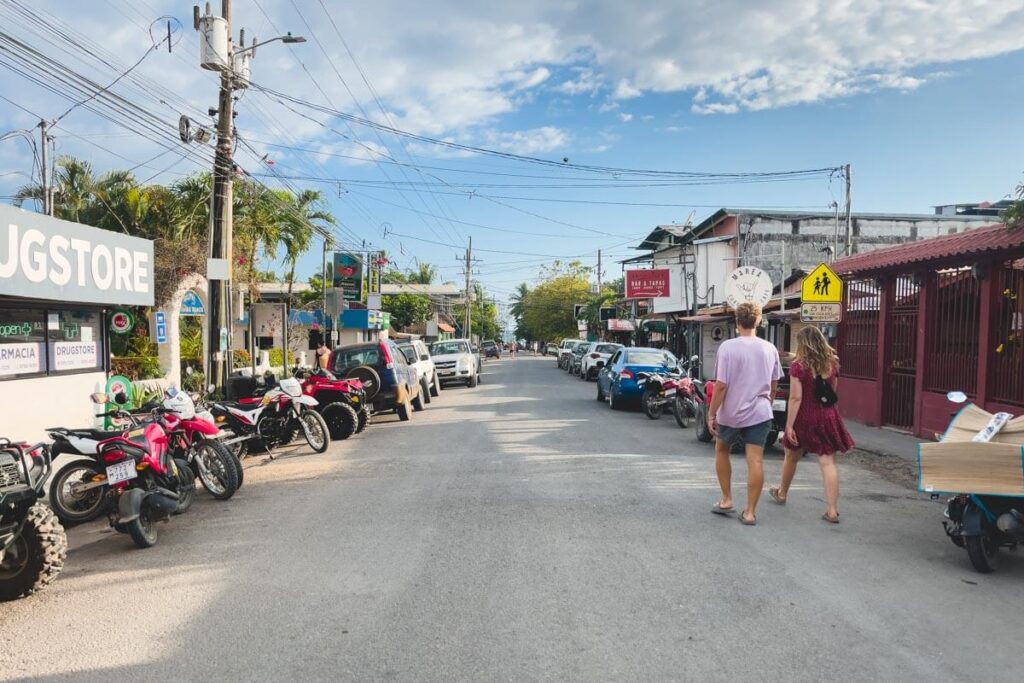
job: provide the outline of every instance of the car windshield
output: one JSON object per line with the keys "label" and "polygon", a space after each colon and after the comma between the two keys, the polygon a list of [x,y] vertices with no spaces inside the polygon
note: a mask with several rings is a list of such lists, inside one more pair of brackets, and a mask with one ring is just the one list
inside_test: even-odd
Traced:
{"label": "car windshield", "polygon": [[602,354],[612,354],[616,352],[621,346],[613,344],[601,344],[596,347],[595,352]]}
{"label": "car windshield", "polygon": [[398,347],[409,363],[416,363],[418,359],[416,351],[414,347],[410,345],[403,345]]}
{"label": "car windshield", "polygon": [[653,366],[661,366],[672,367],[676,365],[676,361],[673,355],[665,351],[651,350],[643,350],[641,351],[632,351],[627,354],[627,363],[632,365]]}
{"label": "car windshield", "polygon": [[482,346],[486,348],[490,347],[494,347],[496,346],[495,342],[491,341],[486,341],[482,343]]}
{"label": "car windshield", "polygon": [[469,353],[469,350],[465,342],[439,342],[432,345],[432,355],[460,354],[463,353]]}
{"label": "car windshield", "polygon": [[378,346],[372,346],[343,350],[339,350],[335,352],[332,368],[335,374],[343,375],[345,370],[362,365],[375,366],[379,365],[381,360],[380,350]]}

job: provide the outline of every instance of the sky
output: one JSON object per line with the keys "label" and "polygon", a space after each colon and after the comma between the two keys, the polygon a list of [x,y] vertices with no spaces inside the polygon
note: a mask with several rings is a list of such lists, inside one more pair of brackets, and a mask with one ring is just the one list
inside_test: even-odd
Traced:
{"label": "sky", "polygon": [[[625,172],[582,170],[581,165],[615,169],[749,174],[853,166],[853,210],[931,213],[936,204],[1004,199],[1022,180],[1024,4],[1016,0],[762,0],[616,1],[522,0],[514,3],[300,0],[237,0],[232,24],[261,40],[288,32],[308,38],[302,45],[268,44],[255,51],[251,86],[237,101],[238,164],[270,187],[318,188],[339,222],[337,237],[348,249],[382,248],[399,268],[436,264],[444,281],[462,282],[461,255],[472,236],[475,278],[501,303],[519,282],[534,282],[543,263],[576,258],[593,267],[601,249],[606,280],[621,276],[620,260],[657,224],[700,220],[721,206],[827,210],[842,197],[842,180],[826,172],[787,182],[697,184]],[[138,109],[108,108],[103,97],[69,111],[54,128],[57,153],[87,158],[99,171],[132,168],[141,181],[170,183],[210,165],[211,147],[178,141],[177,122],[182,114],[209,128],[218,85],[217,75],[200,68],[189,3],[154,0],[55,1],[0,0],[0,132],[34,127],[40,117],[55,119],[83,96],[47,77],[56,94],[16,72],[25,68],[9,52],[14,39],[106,86],[140,58],[139,66],[108,90]],[[22,137],[0,140],[0,196],[5,202],[33,173],[33,155]],[[554,162],[541,164],[437,144],[436,140]],[[319,245],[299,264],[302,277],[312,274],[320,259]],[[149,49],[166,35],[170,20],[172,51]],[[364,124],[365,120],[417,136],[397,135]]]}

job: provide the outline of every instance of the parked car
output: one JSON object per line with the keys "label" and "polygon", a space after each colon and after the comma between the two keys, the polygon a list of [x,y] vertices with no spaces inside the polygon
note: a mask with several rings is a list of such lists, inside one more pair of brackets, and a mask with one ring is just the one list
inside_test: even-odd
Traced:
{"label": "parked car", "polygon": [[593,342],[579,342],[574,348],[566,369],[572,375],[579,375],[582,364],[583,357],[589,350],[593,346]]}
{"label": "parked car", "polygon": [[461,381],[470,387],[476,387],[480,380],[481,368],[479,357],[473,350],[469,341],[464,339],[455,339],[435,342],[430,348],[440,383]]}
{"label": "parked car", "polygon": [[599,342],[591,345],[590,349],[583,355],[580,373],[581,379],[588,381],[592,379],[596,379],[598,372],[603,368],[614,353],[620,349],[625,348],[620,344]]}
{"label": "parked car", "polygon": [[607,400],[611,409],[617,409],[629,402],[639,402],[643,391],[637,382],[637,372],[664,372],[677,368],[678,361],[670,352],[660,349],[640,347],[627,347],[618,350],[598,374],[597,383],[597,400],[602,401]]}
{"label": "parked car", "polygon": [[547,342],[544,348],[545,352],[545,355],[548,355],[557,357],[559,354],[559,346],[556,342],[552,341],[551,342]]}
{"label": "parked car", "polygon": [[412,340],[397,344],[409,364],[415,368],[426,403],[431,403],[431,398],[439,395],[440,387],[440,382],[437,376],[435,365],[426,344],[419,340]]}
{"label": "parked car", "polygon": [[416,369],[408,363],[405,356],[391,340],[384,340],[343,346],[334,349],[329,360],[329,367],[336,377],[359,379],[366,393],[366,399],[373,407],[374,412],[394,410],[402,421],[409,420],[413,411],[424,410],[425,398],[421,391]]}
{"label": "parked car", "polygon": [[579,340],[567,339],[563,339],[558,348],[558,367],[561,369],[566,369],[566,365],[572,353],[576,346],[581,343]]}
{"label": "parked car", "polygon": [[500,358],[500,348],[495,341],[490,340],[486,340],[481,343],[481,348],[485,358],[491,357],[496,358]]}

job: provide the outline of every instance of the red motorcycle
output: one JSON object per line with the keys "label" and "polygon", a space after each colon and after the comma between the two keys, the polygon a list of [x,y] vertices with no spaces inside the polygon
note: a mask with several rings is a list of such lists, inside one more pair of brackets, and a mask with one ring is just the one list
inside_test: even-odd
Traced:
{"label": "red motorcycle", "polygon": [[[108,412],[107,416],[126,417],[133,421],[133,427],[124,433],[104,440],[98,446],[98,458],[105,466],[105,507],[111,526],[117,531],[129,534],[138,547],[145,548],[153,546],[157,540],[156,522],[168,519],[171,515],[184,513],[194,501],[195,479],[187,460],[173,457],[169,436],[159,419],[141,423],[132,415],[118,408]],[[107,397],[103,394],[93,394],[95,403],[107,403]]]}
{"label": "red motorcycle", "polygon": [[219,440],[220,430],[209,412],[197,412],[194,400],[189,394],[172,387],[167,390],[160,410],[163,426],[167,429],[173,457],[184,459],[212,496],[220,500],[230,499],[242,484],[243,472],[240,460]]}

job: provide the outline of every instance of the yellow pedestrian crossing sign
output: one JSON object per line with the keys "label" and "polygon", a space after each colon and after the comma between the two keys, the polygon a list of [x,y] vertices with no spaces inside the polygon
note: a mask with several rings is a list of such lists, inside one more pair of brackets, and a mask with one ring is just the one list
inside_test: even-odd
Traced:
{"label": "yellow pedestrian crossing sign", "polygon": [[802,286],[802,302],[807,303],[841,303],[843,292],[843,281],[826,263],[822,263],[805,277]]}

